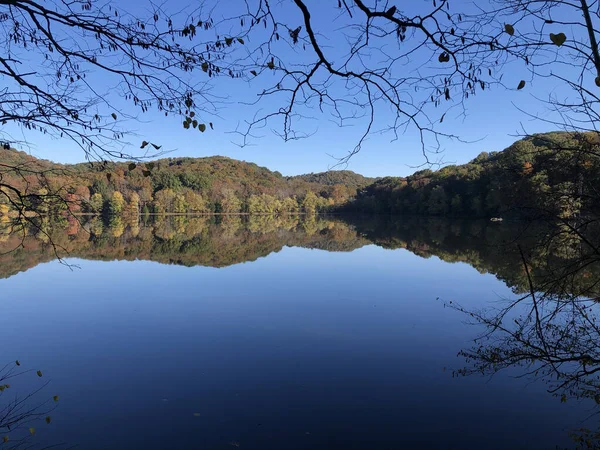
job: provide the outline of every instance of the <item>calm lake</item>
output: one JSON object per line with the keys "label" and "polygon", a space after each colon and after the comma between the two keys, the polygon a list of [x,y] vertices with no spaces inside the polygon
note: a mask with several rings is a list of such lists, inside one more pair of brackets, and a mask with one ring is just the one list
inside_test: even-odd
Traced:
{"label": "calm lake", "polygon": [[393,449],[416,448],[449,449],[536,449],[575,448],[570,432],[583,427],[597,429],[594,402],[574,399],[563,401],[548,392],[547,382],[523,376],[524,369],[510,368],[493,376],[455,374],[469,363],[457,353],[471,346],[483,328],[469,323],[467,315],[448,307],[449,301],[470,309],[493,308],[521,294],[523,271],[509,244],[516,235],[513,225],[482,222],[394,219],[190,217],[158,218],[132,223],[118,219],[106,227],[96,218],[83,226],[72,223],[50,233],[64,260],[60,262],[44,236],[29,237],[14,251],[22,235],[0,234],[0,340],[4,343],[0,365],[18,360],[27,373],[13,379],[0,401],[44,387],[35,397],[40,403],[57,394],[61,400],[50,405],[51,424],[36,420],[30,443],[87,449]]}

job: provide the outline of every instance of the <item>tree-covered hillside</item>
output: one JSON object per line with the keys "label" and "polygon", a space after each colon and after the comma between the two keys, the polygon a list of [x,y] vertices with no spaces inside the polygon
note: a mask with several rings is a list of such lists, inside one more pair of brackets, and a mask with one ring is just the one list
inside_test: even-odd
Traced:
{"label": "tree-covered hillside", "polygon": [[357,188],[361,188],[371,184],[377,180],[377,178],[367,177],[349,170],[331,170],[331,171],[307,174],[290,177],[287,178],[290,180],[300,180],[312,183],[322,184],[327,186],[342,185]]}
{"label": "tree-covered hillside", "polygon": [[600,178],[600,154],[594,134],[549,133],[532,136],[518,141],[502,152],[483,153],[465,165],[450,165],[436,171],[422,170],[406,178],[388,177],[380,179],[360,191],[355,200],[347,206],[347,210],[379,213],[489,217],[506,215],[533,216],[547,215],[569,217],[600,207],[596,191]]}
{"label": "tree-covered hillside", "polygon": [[[26,197],[26,203],[33,209],[48,201],[49,193],[60,200],[43,206],[47,211],[69,207],[74,212],[104,213],[108,215],[145,212],[152,213],[220,213],[273,213],[301,211],[311,213],[346,203],[348,199],[356,195],[359,178],[363,187],[367,179],[347,171],[340,175],[333,171],[328,183],[311,177],[284,177],[279,173],[257,165],[219,156],[203,158],[167,158],[145,163],[124,162],[120,163],[61,165],[38,159],[12,149],[2,149],[0,153],[0,161],[11,164],[10,172],[3,173],[0,165],[0,175]],[[11,206],[11,197],[18,194],[7,190],[0,197],[0,213],[8,213]],[[353,179],[351,185],[340,184],[343,180]]]}
{"label": "tree-covered hillside", "polygon": [[[350,171],[336,171],[287,177],[255,164],[218,156],[203,158],[168,158],[146,163],[118,163],[61,165],[37,159],[16,150],[0,150],[0,160],[20,168],[17,176],[13,170],[3,176],[27,198],[27,204],[43,212],[67,207],[64,203],[44,204],[45,195],[50,192],[66,198],[72,212],[103,213],[110,216],[128,213],[238,213],[271,214],[333,210],[368,213],[469,216],[473,217],[557,215],[561,217],[573,217],[600,207],[600,200],[596,192],[600,179],[600,149],[593,134],[550,133],[532,136],[518,141],[502,152],[482,153],[467,164],[446,166],[437,171],[421,170],[408,177],[390,177],[371,179]],[[0,214],[9,214],[11,192],[4,190],[0,200]]]}

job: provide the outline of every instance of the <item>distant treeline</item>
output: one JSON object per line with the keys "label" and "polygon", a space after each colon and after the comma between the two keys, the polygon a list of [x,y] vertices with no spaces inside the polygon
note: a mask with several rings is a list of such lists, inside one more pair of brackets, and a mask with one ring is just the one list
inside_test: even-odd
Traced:
{"label": "distant treeline", "polygon": [[[488,217],[501,216],[550,216],[573,217],[600,210],[600,198],[596,190],[600,183],[600,147],[596,135],[569,133],[538,134],[518,141],[502,152],[482,153],[468,164],[447,166],[437,171],[422,170],[408,177],[367,178],[350,171],[336,171],[288,177],[253,164],[222,157],[196,158],[169,158],[147,163],[118,163],[61,165],[37,159],[16,150],[0,150],[0,176],[23,195],[26,208],[44,213],[60,212],[66,210],[112,216],[157,213],[245,213],[254,214],[313,213],[329,211],[440,216]],[[0,216],[14,214],[15,206],[9,200],[16,193],[4,190],[0,196]]]}
{"label": "distant treeline", "polygon": [[194,158],[169,158],[147,163],[117,163],[62,165],[34,158],[21,151],[2,149],[0,153],[0,177],[21,192],[24,201],[11,203],[14,192],[7,190],[0,197],[0,215],[9,215],[23,202],[29,210],[50,214],[65,211],[103,214],[107,216],[152,213],[233,213],[272,214],[301,212],[311,214],[332,209],[354,197],[358,189],[374,181],[349,171],[335,171],[322,174],[288,177],[253,164],[222,157]]}
{"label": "distant treeline", "polygon": [[482,153],[468,164],[447,166],[437,171],[423,170],[405,178],[395,177],[381,178],[358,192],[357,197],[346,205],[345,210],[372,213],[483,217],[506,216],[534,216],[547,215],[569,217],[600,210],[600,198],[597,191],[600,180],[600,146],[595,135],[566,133],[550,133],[537,135],[518,141],[502,152]]}

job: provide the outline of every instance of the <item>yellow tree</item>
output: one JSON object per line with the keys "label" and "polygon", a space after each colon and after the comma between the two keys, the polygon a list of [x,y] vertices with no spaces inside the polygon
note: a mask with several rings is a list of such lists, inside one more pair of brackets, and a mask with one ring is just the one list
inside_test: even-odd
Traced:
{"label": "yellow tree", "polygon": [[317,210],[318,203],[318,199],[316,195],[311,191],[307,191],[307,192],[302,202],[302,206],[303,210],[306,214],[315,214]]}
{"label": "yellow tree", "polygon": [[130,196],[130,200],[127,207],[129,215],[130,214],[135,215],[139,214],[140,206],[140,197],[137,192],[133,192]]}
{"label": "yellow tree", "polygon": [[109,203],[109,213],[112,215],[118,215],[122,213],[124,209],[125,204],[125,200],[122,194],[118,191],[114,191],[112,195],[111,199]]}

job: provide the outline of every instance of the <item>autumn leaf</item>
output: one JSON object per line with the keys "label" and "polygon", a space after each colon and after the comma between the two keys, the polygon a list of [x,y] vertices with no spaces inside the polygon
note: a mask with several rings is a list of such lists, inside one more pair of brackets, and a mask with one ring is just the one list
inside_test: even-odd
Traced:
{"label": "autumn leaf", "polygon": [[517,90],[520,90],[524,88],[526,84],[525,80],[521,80],[518,85],[517,88]]}
{"label": "autumn leaf", "polygon": [[504,27],[505,30],[508,35],[513,36],[515,31],[513,26],[510,24],[505,24]]}

